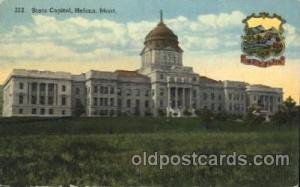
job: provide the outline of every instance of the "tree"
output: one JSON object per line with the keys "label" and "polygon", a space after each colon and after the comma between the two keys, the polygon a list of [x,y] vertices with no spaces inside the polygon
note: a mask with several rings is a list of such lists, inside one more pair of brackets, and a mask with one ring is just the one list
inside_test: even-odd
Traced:
{"label": "tree", "polygon": [[213,116],[214,118],[213,114],[209,109],[205,108],[204,108],[201,113],[201,118],[203,121],[206,129],[209,129],[211,125],[212,120],[213,122]]}
{"label": "tree", "polygon": [[292,98],[290,95],[283,103],[285,107],[287,112],[290,114],[295,114],[296,110],[296,103]]}
{"label": "tree", "polygon": [[280,110],[274,114],[271,119],[271,120],[275,122],[276,125],[280,128],[282,124],[286,124],[288,122],[288,118],[287,113],[281,110]]}
{"label": "tree", "polygon": [[246,114],[244,120],[245,118],[245,121],[249,123],[251,125],[255,125],[260,124],[265,121],[265,118],[263,116],[259,115],[260,111],[259,108],[258,108],[253,105],[249,107]]}
{"label": "tree", "polygon": [[215,117],[216,119],[222,121],[226,121],[228,117],[227,113],[225,112],[220,112],[216,114]]}
{"label": "tree", "polygon": [[299,119],[299,111],[297,105],[296,107],[296,102],[293,100],[291,96],[290,96],[282,103],[284,104],[280,106],[278,111],[276,112],[272,118],[273,121],[280,126],[283,124],[292,124]]}

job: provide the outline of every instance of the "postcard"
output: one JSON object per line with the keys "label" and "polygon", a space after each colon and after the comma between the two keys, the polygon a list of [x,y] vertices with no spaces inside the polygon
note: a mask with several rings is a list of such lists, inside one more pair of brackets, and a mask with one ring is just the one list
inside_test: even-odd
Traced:
{"label": "postcard", "polygon": [[128,0],[118,1],[100,0],[72,1],[55,0],[0,0],[0,186],[209,186],[213,187],[230,186],[299,186],[300,49],[300,0],[256,0],[204,0],[200,1],[190,0],[175,1],[167,0]]}

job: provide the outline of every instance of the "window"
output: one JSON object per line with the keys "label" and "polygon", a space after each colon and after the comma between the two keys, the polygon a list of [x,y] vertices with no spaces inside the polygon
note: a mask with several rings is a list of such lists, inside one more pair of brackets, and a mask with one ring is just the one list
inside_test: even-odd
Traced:
{"label": "window", "polygon": [[215,98],[214,93],[211,93],[211,100],[215,100],[213,99]]}
{"label": "window", "polygon": [[62,85],[62,92],[65,92],[66,90],[66,86],[64,85]]}
{"label": "window", "polygon": [[203,95],[203,99],[206,100],[207,100],[207,93],[204,93]]}
{"label": "window", "polygon": [[100,98],[100,106],[103,106],[104,101],[103,103],[104,99],[102,98]]}
{"label": "window", "polygon": [[232,100],[232,94],[229,94],[229,100]]}
{"label": "window", "polygon": [[54,101],[53,96],[49,96],[48,99],[48,105],[53,105]]}
{"label": "window", "polygon": [[95,96],[94,101],[94,106],[97,106],[97,102],[98,100]]}
{"label": "window", "polygon": [[45,95],[46,91],[46,84],[45,83],[41,83],[40,86],[40,93],[41,95]]}
{"label": "window", "polygon": [[118,107],[122,107],[122,100],[120,99],[118,99]]}
{"label": "window", "polygon": [[160,96],[164,96],[164,89],[162,88],[160,88]]}
{"label": "window", "polygon": [[131,100],[129,99],[127,99],[126,104],[128,108],[131,107]]}
{"label": "window", "polygon": [[80,99],[78,98],[76,98],[75,104],[77,105],[75,106],[80,106],[82,104]]}
{"label": "window", "polygon": [[136,90],[136,96],[140,96],[140,89],[136,89],[135,92]]}
{"label": "window", "polygon": [[31,104],[36,104],[37,102],[37,97],[35,96],[31,96]]}
{"label": "window", "polygon": [[23,109],[20,108],[18,112],[20,113],[18,114],[23,114]]}
{"label": "window", "polygon": [[149,96],[149,90],[146,90],[145,92],[145,96]]}
{"label": "window", "polygon": [[147,99],[145,102],[145,108],[148,108],[149,106],[149,101]]}
{"label": "window", "polygon": [[129,96],[131,95],[131,89],[127,89],[127,94],[126,92],[127,96]]}
{"label": "window", "polygon": [[108,106],[108,98],[104,98],[104,106]]}
{"label": "window", "polygon": [[40,96],[40,103],[41,105],[45,105],[45,96]]}
{"label": "window", "polygon": [[31,87],[31,91],[34,92],[38,91],[37,90],[37,83],[32,83]]}
{"label": "window", "polygon": [[100,93],[103,94],[104,92],[104,87],[102,86],[100,86]]}
{"label": "window", "polygon": [[140,100],[137,99],[135,103],[137,108],[141,107],[140,106]]}
{"label": "window", "polygon": [[23,90],[24,86],[24,84],[23,83],[19,83],[19,89],[22,90]]}
{"label": "window", "polygon": [[165,105],[164,104],[163,100],[160,100],[160,106],[161,108]]}
{"label": "window", "polygon": [[104,87],[104,94],[108,94],[108,87]]}
{"label": "window", "polygon": [[110,98],[110,106],[114,106],[114,98]]}
{"label": "window", "polygon": [[36,114],[37,112],[36,108],[33,108],[32,110],[32,114]]}
{"label": "window", "polygon": [[117,93],[120,97],[121,93],[121,88],[118,88],[117,91]]}
{"label": "window", "polygon": [[22,100],[24,99],[23,95],[19,95],[19,104],[23,104],[24,101]]}
{"label": "window", "polygon": [[45,114],[45,109],[41,108],[43,109],[40,109],[40,114],[43,115]]}
{"label": "window", "polygon": [[49,94],[53,94],[54,88],[54,84],[48,84],[48,92]]}
{"label": "window", "polygon": [[222,100],[222,96],[220,94],[218,97],[219,100]]}
{"label": "window", "polygon": [[161,80],[165,78],[164,77],[163,74],[160,74],[160,78]]}
{"label": "window", "polygon": [[62,96],[61,101],[61,105],[65,106],[66,104],[66,96]]}
{"label": "window", "polygon": [[53,115],[53,109],[49,109],[49,114],[52,115]]}
{"label": "window", "polygon": [[197,93],[197,91],[195,90],[193,90],[193,97],[196,97]]}
{"label": "window", "polygon": [[96,86],[94,86],[94,93],[98,93],[98,87]]}
{"label": "window", "polygon": [[62,115],[65,115],[65,110],[62,110]]}
{"label": "window", "polygon": [[111,87],[110,90],[110,94],[114,94],[115,90],[114,87]]}
{"label": "window", "polygon": [[76,95],[80,95],[80,88],[76,88]]}

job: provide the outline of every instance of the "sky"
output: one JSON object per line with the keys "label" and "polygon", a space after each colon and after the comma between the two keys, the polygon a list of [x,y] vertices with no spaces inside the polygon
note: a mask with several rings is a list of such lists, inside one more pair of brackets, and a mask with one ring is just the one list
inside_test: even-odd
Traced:
{"label": "sky", "polygon": [[[183,65],[194,67],[194,71],[204,76],[219,80],[234,80],[243,81],[254,84],[265,84],[270,86],[283,88],[285,98],[290,95],[299,102],[300,79],[300,0],[200,0],[183,0],[179,1],[165,0],[124,0],[120,1],[104,0],[88,0],[84,1],[76,0],[67,1],[63,0],[0,0],[0,84],[4,82],[11,71],[16,68],[58,71],[65,71],[77,74],[93,69],[97,70],[110,71],[118,69],[134,70],[139,68],[141,63],[139,55],[142,49],[145,36],[159,22],[159,11],[163,9],[164,21],[178,36],[180,44],[184,51],[183,56]],[[286,65],[263,68],[241,64],[240,59],[241,52],[240,48],[244,25],[241,21],[252,13],[258,14],[260,12],[276,13],[285,19],[284,31],[286,46],[285,53]],[[49,13],[50,8],[56,9],[63,8],[76,8],[97,9],[102,8],[115,9],[115,13],[110,14],[60,13]],[[32,13],[32,8],[41,9],[47,9],[48,13]],[[15,8],[24,7],[25,13],[15,13]]]}

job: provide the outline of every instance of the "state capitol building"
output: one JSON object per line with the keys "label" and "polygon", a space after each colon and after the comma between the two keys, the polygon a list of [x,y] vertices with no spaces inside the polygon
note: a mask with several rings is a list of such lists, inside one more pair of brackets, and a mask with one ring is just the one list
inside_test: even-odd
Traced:
{"label": "state capitol building", "polygon": [[111,72],[93,70],[76,76],[66,72],[56,72],[18,69],[14,69],[7,79],[4,83],[3,94],[3,116],[41,116],[52,117],[75,116],[120,116],[124,115],[131,116],[145,116],[149,115],[156,116],[164,114],[168,116],[184,116],[187,112],[193,115],[200,110],[206,108],[216,113],[221,112],[241,115],[245,114],[249,106],[259,106],[268,113],[272,114],[278,110],[278,106],[282,103],[283,92],[281,88],[274,88],[263,85],[251,85],[247,83],[238,81],[219,81],[208,78],[195,73],[192,67],[184,66],[182,60],[183,51],[179,45],[178,38],[165,24],[161,15],[161,20],[154,29],[149,32],[145,38],[144,47],[141,52],[141,66],[138,70],[132,71],[118,70]]}

